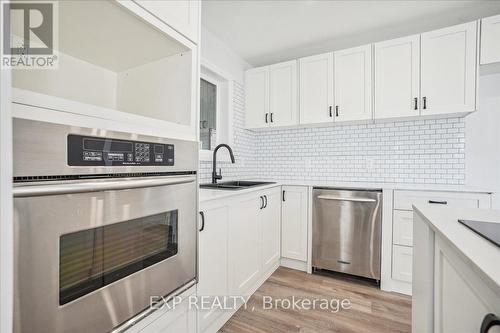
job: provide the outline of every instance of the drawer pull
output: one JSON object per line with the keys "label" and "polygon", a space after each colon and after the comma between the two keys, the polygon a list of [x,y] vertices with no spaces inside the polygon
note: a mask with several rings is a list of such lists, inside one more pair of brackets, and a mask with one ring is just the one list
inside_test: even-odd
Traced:
{"label": "drawer pull", "polygon": [[443,201],[429,200],[428,203],[431,204],[437,204],[446,205],[447,203],[447,201]]}
{"label": "drawer pull", "polygon": [[496,326],[500,326],[500,317],[497,316],[491,313],[489,314],[487,314],[483,319],[480,330],[480,333],[487,333],[491,327]]}

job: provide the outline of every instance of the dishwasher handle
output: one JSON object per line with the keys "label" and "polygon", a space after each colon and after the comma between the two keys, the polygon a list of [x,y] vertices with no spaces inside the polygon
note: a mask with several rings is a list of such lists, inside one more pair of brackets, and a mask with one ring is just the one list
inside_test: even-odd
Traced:
{"label": "dishwasher handle", "polygon": [[376,199],[359,197],[345,197],[330,195],[320,195],[316,198],[323,200],[330,200],[341,201],[360,202],[368,203],[370,202],[374,202],[378,201]]}

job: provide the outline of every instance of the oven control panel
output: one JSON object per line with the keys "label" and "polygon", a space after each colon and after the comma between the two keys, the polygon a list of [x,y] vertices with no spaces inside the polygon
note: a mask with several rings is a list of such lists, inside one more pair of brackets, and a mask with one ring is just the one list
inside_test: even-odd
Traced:
{"label": "oven control panel", "polygon": [[83,136],[70,134],[67,138],[67,154],[69,166],[143,166],[174,166],[174,145],[169,144],[133,141],[105,138]]}

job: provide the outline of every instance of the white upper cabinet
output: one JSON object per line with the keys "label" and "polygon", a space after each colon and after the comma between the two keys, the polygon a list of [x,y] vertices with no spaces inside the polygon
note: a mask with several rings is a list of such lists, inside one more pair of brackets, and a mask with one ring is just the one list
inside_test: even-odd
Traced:
{"label": "white upper cabinet", "polygon": [[245,105],[246,111],[246,127],[251,128],[267,127],[269,124],[269,71],[268,67],[264,67],[260,68],[252,69],[246,72],[245,79],[245,91],[246,101]]}
{"label": "white upper cabinet", "polygon": [[496,62],[500,62],[500,15],[489,17],[481,20],[481,49],[480,64],[488,64]]}
{"label": "white upper cabinet", "polygon": [[269,81],[270,86],[269,95],[269,101],[270,105],[269,110],[269,120],[268,124],[271,126],[280,126],[293,125],[298,123],[297,106],[297,61],[294,60],[269,66]]}
{"label": "white upper cabinet", "polygon": [[268,127],[293,125],[298,123],[297,106],[297,62],[294,60],[268,66],[252,69],[247,71],[245,77],[246,101],[246,128],[264,128]]}
{"label": "white upper cabinet", "polygon": [[334,71],[335,85],[334,89],[335,109],[335,121],[349,121],[371,119],[372,115],[372,49],[371,44],[359,47],[334,52]]}
{"label": "white upper cabinet", "polygon": [[420,114],[419,107],[419,91],[420,51],[420,35],[411,36],[378,43],[374,45],[375,87],[375,105],[374,116],[376,119],[417,116]]}
{"label": "white upper cabinet", "polygon": [[475,110],[476,84],[476,74],[477,60],[476,56],[477,26],[476,22],[468,23],[426,33],[421,35],[421,104],[421,115],[429,115],[449,113],[471,112]]}
{"label": "white upper cabinet", "polygon": [[333,53],[322,54],[299,59],[299,87],[299,97],[300,123],[305,124],[333,122],[333,87],[334,83],[333,72]]}
{"label": "white upper cabinet", "polygon": [[171,0],[167,1],[149,0],[133,0],[145,9],[166,23],[180,33],[192,40],[193,42],[198,43],[199,39],[200,19],[200,0]]}

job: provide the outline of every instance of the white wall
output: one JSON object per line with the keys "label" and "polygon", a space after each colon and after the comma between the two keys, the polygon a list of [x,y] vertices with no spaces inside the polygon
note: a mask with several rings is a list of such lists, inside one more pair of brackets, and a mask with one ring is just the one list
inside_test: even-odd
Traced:
{"label": "white wall", "polygon": [[[499,130],[500,126],[500,73],[481,76],[479,80],[479,103],[478,112],[470,115],[465,118],[465,126],[466,134],[465,149],[466,185],[485,187],[494,190],[500,191],[500,134]],[[496,195],[493,203],[495,208],[500,208],[500,198]]]}
{"label": "white wall", "polygon": [[244,71],[252,67],[247,63],[228,46],[212,33],[202,26],[201,33],[201,59],[206,61],[232,76],[231,79],[244,84]]}

